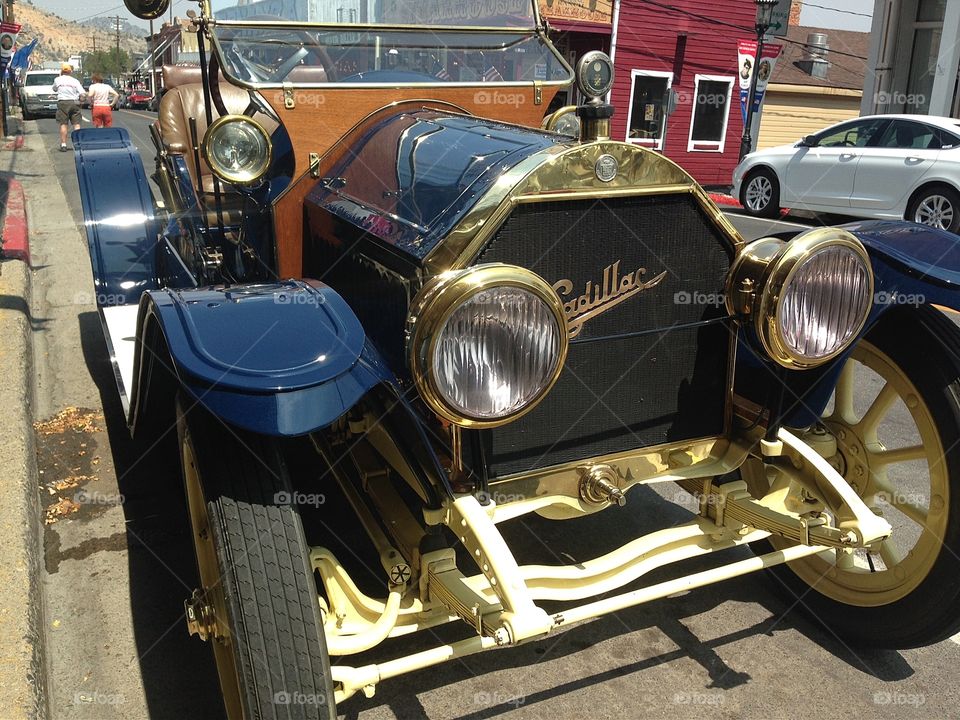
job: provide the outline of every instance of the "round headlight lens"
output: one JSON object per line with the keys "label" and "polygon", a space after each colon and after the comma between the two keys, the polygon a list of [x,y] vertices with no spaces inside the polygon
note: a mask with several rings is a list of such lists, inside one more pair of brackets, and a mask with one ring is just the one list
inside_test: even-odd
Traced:
{"label": "round headlight lens", "polygon": [[561,372],[568,345],[568,335],[561,302],[552,288],[542,279],[526,270],[502,265],[486,265],[441,278],[426,288],[416,310],[411,348],[414,377],[424,398],[438,414],[454,423],[469,427],[492,427],[513,420],[532,409],[553,385]]}
{"label": "round headlight lens", "polygon": [[780,335],[789,351],[804,359],[816,361],[828,359],[840,353],[848,346],[862,327],[872,303],[872,274],[861,255],[853,249],[845,246],[834,246],[817,251],[797,269],[783,289],[777,314]]}
{"label": "round headlight lens", "polygon": [[203,148],[205,158],[213,173],[225,182],[244,185],[258,182],[266,173],[269,168],[272,150],[270,138],[265,129],[256,122],[245,116],[230,115],[220,118],[210,127],[204,139]]}

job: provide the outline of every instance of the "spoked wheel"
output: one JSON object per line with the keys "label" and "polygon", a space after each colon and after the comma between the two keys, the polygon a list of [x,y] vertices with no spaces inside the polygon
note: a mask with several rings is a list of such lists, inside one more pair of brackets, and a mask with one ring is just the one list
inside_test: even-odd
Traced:
{"label": "spoked wheel", "polygon": [[[886,518],[894,534],[875,548],[854,551],[832,550],[772,570],[801,605],[842,637],[863,645],[896,648],[914,647],[940,641],[960,630],[960,329],[933,308],[892,310],[855,350],[845,366],[823,424],[837,440],[837,454],[831,461],[872,510]],[[786,541],[770,539],[774,547],[784,548]]]}
{"label": "spoked wheel", "polygon": [[922,224],[956,233],[960,228],[960,195],[950,187],[942,186],[934,186],[920,193],[913,201],[908,212],[907,219]]}
{"label": "spoked wheel", "polygon": [[200,407],[190,408],[191,400],[178,400],[178,431],[192,533],[202,587],[186,603],[188,629],[211,643],[229,719],[273,719],[328,720],[336,717],[330,668],[320,616],[317,589],[309,563],[309,550],[296,508],[288,503],[291,483],[283,460],[274,440],[227,427]]}
{"label": "spoked wheel", "polygon": [[780,184],[775,174],[767,168],[760,168],[750,173],[743,182],[740,201],[743,206],[751,215],[767,218],[776,218],[780,213]]}

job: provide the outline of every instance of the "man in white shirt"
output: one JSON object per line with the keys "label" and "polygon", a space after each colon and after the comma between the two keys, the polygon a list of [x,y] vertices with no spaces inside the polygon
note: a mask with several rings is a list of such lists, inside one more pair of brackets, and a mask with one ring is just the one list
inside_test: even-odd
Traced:
{"label": "man in white shirt", "polygon": [[81,83],[72,76],[73,69],[70,64],[64,63],[61,69],[61,75],[56,78],[53,85],[53,90],[57,95],[57,107],[56,120],[60,123],[61,153],[68,150],[66,142],[68,129],[68,124],[72,124],[74,130],[80,130],[81,116],[80,101],[85,92]]}
{"label": "man in white shirt", "polygon": [[96,72],[92,77],[92,83],[89,87],[87,93],[92,105],[92,118],[94,126],[98,128],[112,128],[112,109],[119,97],[119,93],[111,86],[103,82],[103,76]]}

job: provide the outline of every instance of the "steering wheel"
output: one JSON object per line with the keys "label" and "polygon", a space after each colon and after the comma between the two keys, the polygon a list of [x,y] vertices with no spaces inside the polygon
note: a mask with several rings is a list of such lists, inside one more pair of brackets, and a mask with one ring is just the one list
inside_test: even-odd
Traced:
{"label": "steering wheel", "polygon": [[[229,42],[224,52],[247,72],[247,77],[242,79],[251,82],[282,82],[288,74],[305,60],[312,56],[325,73],[328,81],[333,82],[338,79],[336,67],[326,49],[318,44],[318,37],[305,30],[294,30],[293,35],[301,40],[302,44],[268,77],[264,79],[262,70],[258,68],[239,51],[234,43],[228,41],[233,39],[229,33],[223,33],[219,40]],[[250,22],[285,22],[284,18],[271,15],[257,15],[246,19]],[[283,43],[282,46],[293,47],[293,43]],[[288,30],[284,29],[285,37],[290,37]]]}

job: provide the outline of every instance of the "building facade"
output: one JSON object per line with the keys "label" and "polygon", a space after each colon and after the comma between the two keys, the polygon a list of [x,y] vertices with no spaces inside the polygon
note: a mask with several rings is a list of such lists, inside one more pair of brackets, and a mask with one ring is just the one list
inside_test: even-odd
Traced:
{"label": "building facade", "polygon": [[862,114],[889,113],[916,113],[941,116],[960,117],[960,98],[958,94],[958,73],[960,66],[960,0],[875,0],[871,45],[861,108]]}
{"label": "building facade", "polygon": [[611,97],[616,109],[613,125],[613,138],[660,151],[680,165],[702,184],[709,186],[730,185],[733,170],[738,162],[743,123],[739,98],[738,39],[751,38],[755,19],[754,0],[730,0],[721,4],[705,0],[673,0],[669,3],[640,0],[621,0],[615,23],[614,52],[616,79]]}
{"label": "building facade", "polygon": [[[609,53],[613,26],[613,16],[614,4],[613,0],[539,0],[541,17],[545,19],[551,29],[551,39],[570,65],[575,68],[579,58],[589,51],[598,50]],[[579,104],[577,89],[573,86],[558,93],[553,105],[553,109],[564,106]]]}

